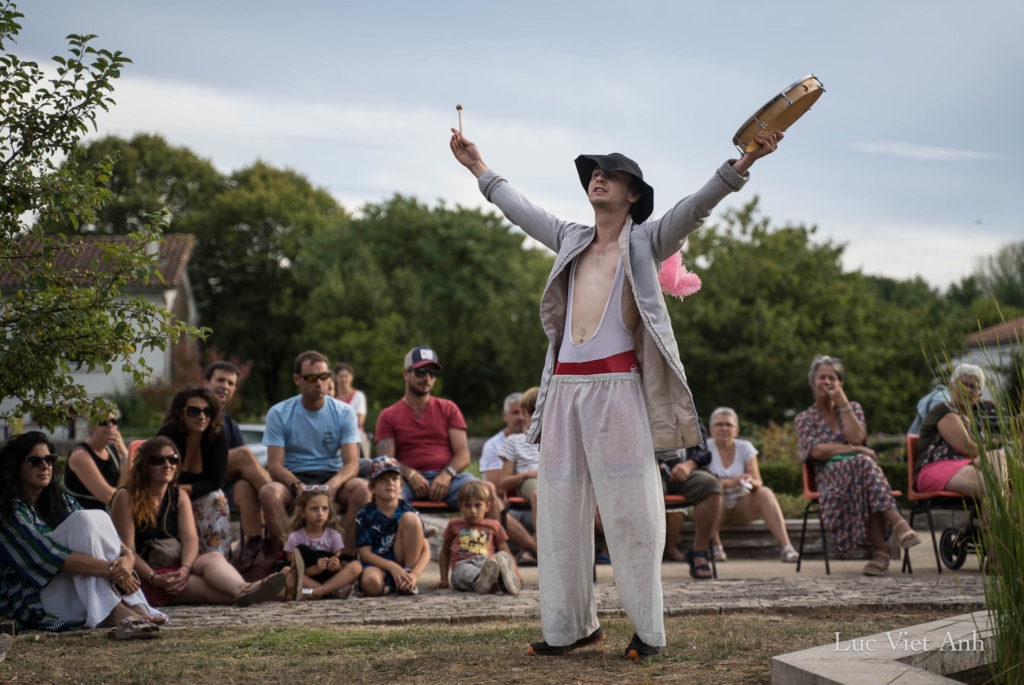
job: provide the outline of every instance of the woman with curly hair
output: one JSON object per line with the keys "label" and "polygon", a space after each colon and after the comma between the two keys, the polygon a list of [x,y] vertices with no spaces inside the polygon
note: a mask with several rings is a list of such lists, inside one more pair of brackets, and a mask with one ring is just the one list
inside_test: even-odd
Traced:
{"label": "woman with curly hair", "polygon": [[101,510],[82,510],[76,501],[65,493],[54,476],[56,458],[54,446],[43,433],[35,431],[12,437],[0,453],[0,612],[15,620],[20,627],[56,631],[75,626],[117,625],[115,638],[155,637],[159,630],[154,623],[166,621],[166,616],[150,607],[140,590],[139,580],[132,571],[136,559],[130,549],[123,545],[106,512]]}
{"label": "woman with curly hair", "polygon": [[920,539],[899,512],[889,483],[876,461],[877,454],[866,445],[867,433],[865,417],[861,405],[848,399],[843,389],[844,367],[839,358],[819,354],[812,362],[808,377],[816,403],[795,418],[801,462],[814,461],[816,479],[821,501],[821,518],[829,549],[841,554],[848,554],[869,545],[872,555],[863,570],[864,575],[877,576],[886,574],[889,565],[886,538],[891,531],[904,550],[919,544]]}
{"label": "woman with curly hair", "polygon": [[223,489],[227,467],[229,445],[227,436],[222,429],[221,406],[220,400],[207,387],[195,384],[187,384],[174,395],[166,414],[163,423],[157,434],[172,439],[182,460],[178,485],[191,499],[196,528],[199,534],[199,552],[217,551],[226,556],[230,551],[231,533],[228,504]]}
{"label": "woman with curly hair", "polygon": [[259,582],[247,583],[222,554],[216,551],[200,553],[190,497],[179,483],[179,467],[181,460],[175,444],[168,437],[158,436],[148,440],[139,448],[121,489],[114,496],[111,515],[125,545],[135,553],[134,568],[142,580],[142,588],[151,603],[158,606],[174,603],[234,603],[239,606],[246,606],[273,598],[285,588],[286,574],[276,573]]}

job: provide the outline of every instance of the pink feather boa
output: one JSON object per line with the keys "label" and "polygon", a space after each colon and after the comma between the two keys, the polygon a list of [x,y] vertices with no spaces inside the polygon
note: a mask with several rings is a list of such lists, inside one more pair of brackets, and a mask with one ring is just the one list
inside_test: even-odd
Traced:
{"label": "pink feather boa", "polygon": [[659,279],[663,292],[682,299],[699,291],[702,285],[701,280],[697,275],[688,271],[681,261],[681,253],[677,252],[664,261],[659,272]]}

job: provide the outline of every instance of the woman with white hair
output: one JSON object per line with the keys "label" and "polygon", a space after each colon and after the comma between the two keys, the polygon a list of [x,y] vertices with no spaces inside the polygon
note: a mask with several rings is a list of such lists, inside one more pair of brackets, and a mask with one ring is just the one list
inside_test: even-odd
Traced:
{"label": "woman with white hair", "polygon": [[950,399],[931,408],[923,421],[918,441],[916,487],[923,492],[946,490],[958,492],[971,497],[980,498],[985,497],[985,486],[980,467],[982,458],[994,459],[998,473],[1004,474],[1002,449],[983,453],[971,436],[972,408],[980,398],[985,385],[984,371],[977,365],[960,364],[954,370],[949,381]]}
{"label": "woman with white hair", "polygon": [[709,422],[711,439],[706,443],[712,457],[708,467],[709,471],[719,477],[724,490],[722,501],[722,514],[712,533],[712,552],[718,562],[726,561],[727,557],[722,545],[719,528],[721,524],[743,524],[762,519],[781,547],[780,560],[785,563],[794,563],[800,559],[788,536],[781,508],[773,491],[764,484],[761,478],[757,458],[758,452],[752,443],[738,438],[738,416],[734,410],[728,407],[719,407],[712,412]]}
{"label": "woman with white hair", "polygon": [[816,481],[820,497],[822,525],[831,551],[841,554],[850,553],[869,545],[872,556],[863,569],[864,575],[879,576],[887,572],[890,563],[885,540],[891,532],[904,550],[919,544],[920,539],[899,512],[889,482],[876,462],[877,454],[866,445],[867,433],[865,416],[859,403],[849,400],[843,391],[844,367],[839,358],[819,354],[812,362],[808,377],[816,402],[795,418],[801,462],[814,461]]}

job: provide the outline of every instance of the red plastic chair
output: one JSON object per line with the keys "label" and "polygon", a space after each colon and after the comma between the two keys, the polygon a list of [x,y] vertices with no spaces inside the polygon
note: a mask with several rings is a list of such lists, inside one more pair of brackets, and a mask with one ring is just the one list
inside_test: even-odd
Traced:
{"label": "red plastic chair", "polygon": [[[819,496],[817,489],[813,463],[809,460],[802,463],[803,497],[806,502],[803,519],[801,535],[798,552],[799,556],[796,572],[800,571],[804,557],[804,547],[808,518],[811,513],[816,513],[821,523],[821,512]],[[827,575],[830,575],[830,568],[826,534],[823,523],[820,524],[823,554]]]}
{"label": "red plastic chair", "polygon": [[[944,490],[925,492],[920,492],[915,488],[916,474],[915,467],[918,435],[907,435],[908,491],[908,499],[912,503],[910,514],[909,523],[912,528],[915,516],[923,511],[927,516],[938,573],[942,573],[943,567],[941,562],[938,541],[936,537],[932,512],[933,507],[937,507],[951,510],[958,509],[967,509],[968,504],[974,502],[973,498],[968,497],[959,492]],[[903,570],[910,569],[909,555],[904,556]]]}

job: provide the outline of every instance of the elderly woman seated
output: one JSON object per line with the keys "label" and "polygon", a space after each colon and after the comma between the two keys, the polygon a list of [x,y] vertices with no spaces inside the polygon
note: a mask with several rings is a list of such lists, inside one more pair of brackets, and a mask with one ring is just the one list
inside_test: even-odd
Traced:
{"label": "elderly woman seated", "polygon": [[981,451],[971,436],[972,410],[980,398],[985,385],[984,371],[979,367],[971,364],[961,364],[955,368],[949,382],[950,399],[934,405],[925,416],[918,441],[916,487],[921,492],[948,490],[983,499],[987,491],[981,469],[982,459],[990,460],[1000,478],[1005,479],[1005,453],[1001,450]]}
{"label": "elderly woman seated", "polygon": [[123,639],[156,637],[159,631],[155,624],[166,621],[166,616],[150,607],[139,588],[139,580],[133,573],[134,555],[123,545],[106,511],[82,510],[76,501],[65,493],[54,478],[56,457],[53,444],[42,433],[34,431],[12,437],[0,453],[0,612],[15,620],[19,627],[55,631],[77,626],[117,625],[112,636]]}
{"label": "elderly woman seated", "polygon": [[885,539],[891,530],[903,548],[907,549],[920,543],[920,539],[899,512],[886,477],[876,462],[876,453],[865,444],[867,436],[866,422],[860,404],[848,400],[843,389],[844,367],[839,358],[820,355],[813,360],[808,377],[816,403],[795,418],[801,462],[813,461],[820,498],[822,524],[830,549],[839,554],[853,554],[866,544],[871,547],[872,557],[863,570],[865,575],[879,576],[886,573],[890,564]]}
{"label": "elderly woman seated", "polygon": [[146,597],[156,606],[174,603],[234,603],[240,607],[275,598],[286,586],[286,575],[276,572],[260,582],[248,584],[220,552],[199,553],[198,537],[189,494],[178,484],[180,457],[174,444],[168,437],[158,436],[148,440],[139,448],[122,488],[114,496],[111,512],[115,525],[126,546],[135,552],[134,567],[141,579]]}
{"label": "elderly woman seated", "polygon": [[709,422],[711,439],[706,443],[712,458],[707,468],[721,480],[723,488],[722,513],[713,530],[711,548],[716,561],[726,561],[726,555],[721,542],[719,529],[721,524],[742,524],[762,519],[781,548],[780,560],[785,563],[794,563],[800,558],[788,536],[781,508],[773,491],[764,485],[759,471],[756,448],[749,441],[738,439],[738,417],[735,411],[728,407],[719,407],[712,412]]}

